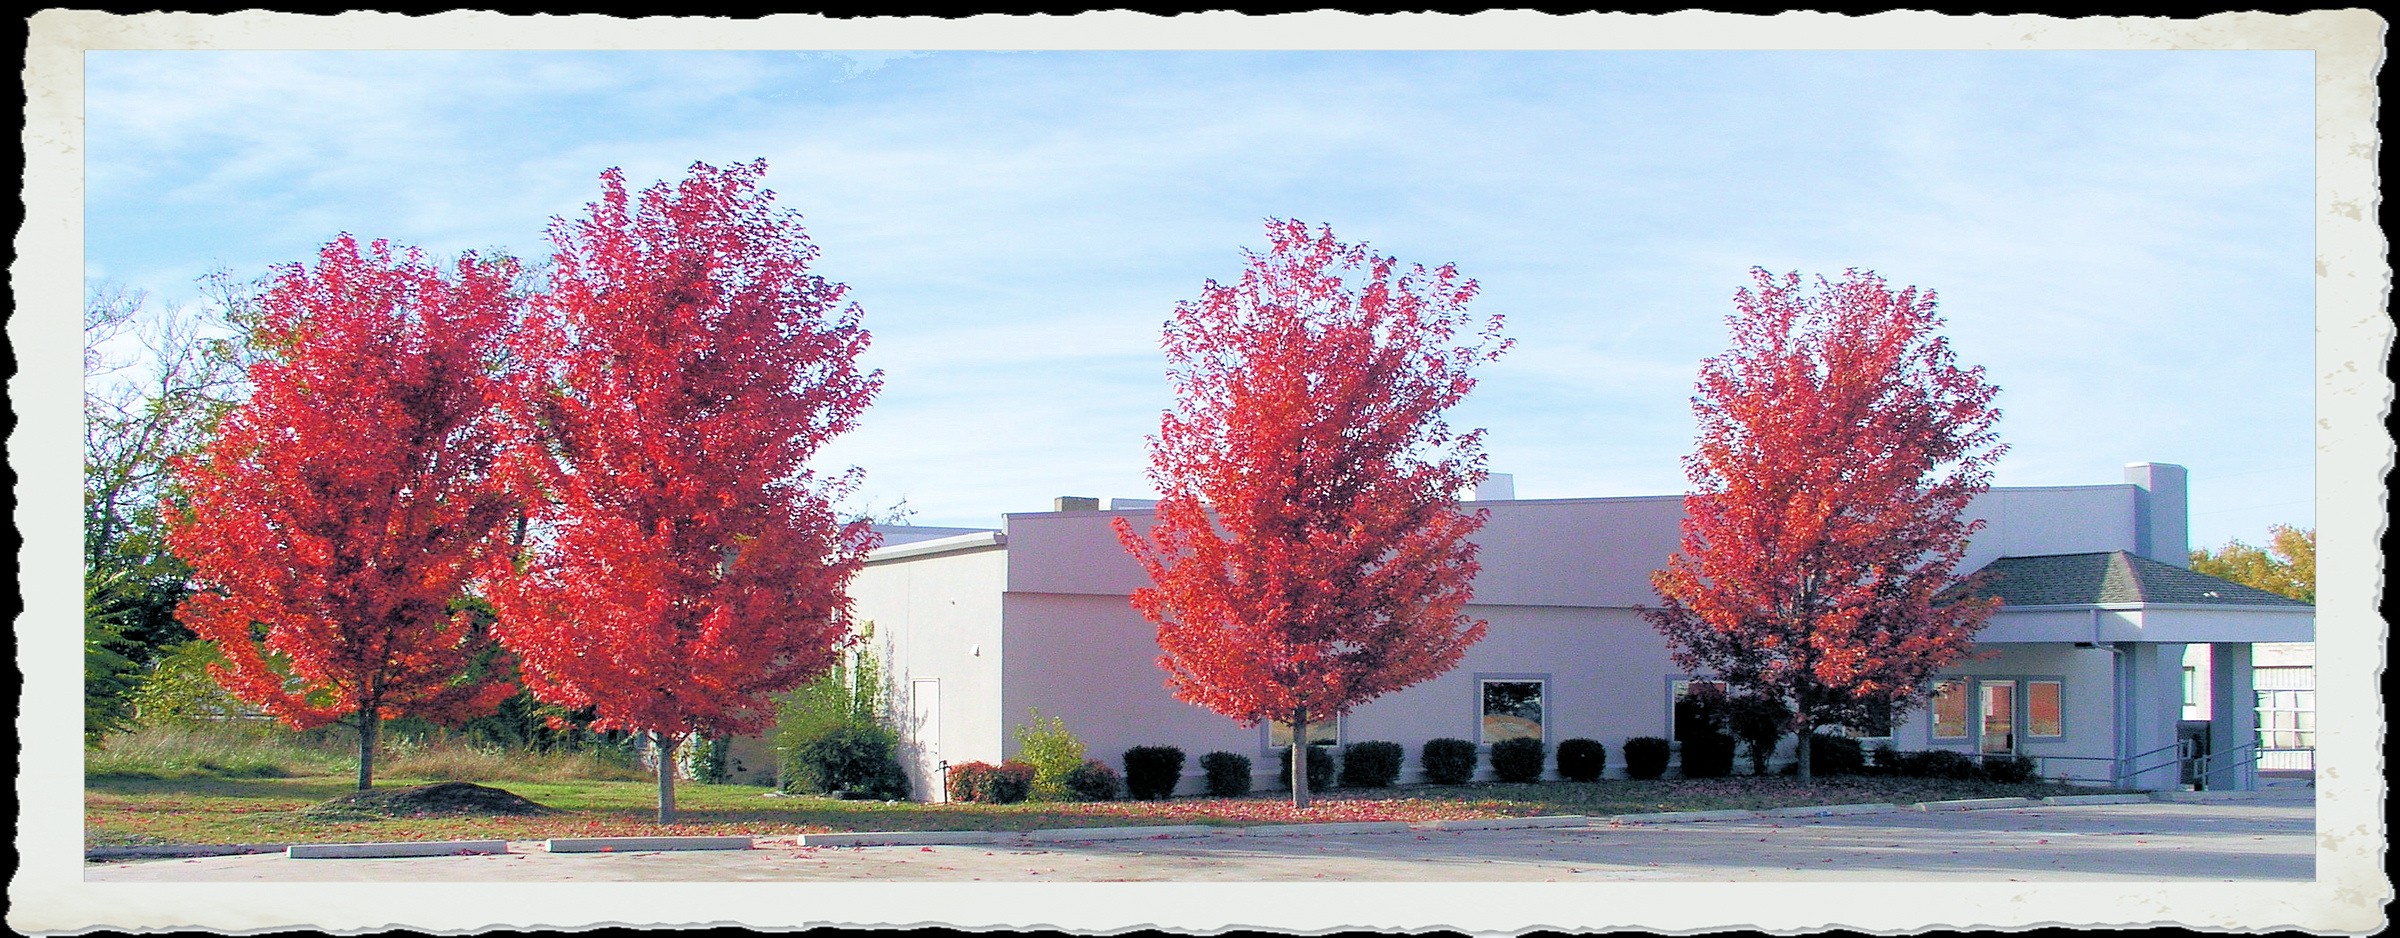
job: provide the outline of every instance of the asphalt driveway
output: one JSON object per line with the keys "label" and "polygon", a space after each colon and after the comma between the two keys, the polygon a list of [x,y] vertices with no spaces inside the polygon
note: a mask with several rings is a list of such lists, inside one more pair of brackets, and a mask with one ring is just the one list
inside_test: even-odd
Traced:
{"label": "asphalt driveway", "polygon": [[1496,830],[1345,833],[1215,834],[1167,839],[920,846],[802,847],[790,839],[761,838],[754,850],[551,854],[535,843],[512,844],[508,854],[386,859],[290,860],[280,854],[110,862],[87,866],[88,882],[390,882],[945,881],[1412,882],[1648,880],[1696,882],[1942,880],[2005,881],[2192,881],[2308,880],[2314,878],[2314,806],[2306,793],[2246,801],[2055,806],[1960,811],[1910,811],[1817,818],[1762,818]]}

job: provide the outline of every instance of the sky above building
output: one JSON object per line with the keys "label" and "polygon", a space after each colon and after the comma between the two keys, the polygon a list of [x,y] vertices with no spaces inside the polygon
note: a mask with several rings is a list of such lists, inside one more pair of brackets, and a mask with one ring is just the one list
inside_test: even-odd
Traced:
{"label": "sky above building", "polygon": [[1700,361],[1726,346],[1724,318],[1753,266],[1836,277],[1852,266],[1937,291],[1956,352],[2002,388],[2000,485],[2111,484],[2129,461],[2189,466],[2194,546],[2263,541],[2270,523],[2313,525],[2314,302],[2312,60],[2307,52],[290,52],[98,51],[86,55],[86,282],[146,290],[157,308],[200,301],[199,277],[220,268],[244,279],[305,259],[341,231],[418,246],[438,256],[472,249],[541,258],[550,220],[580,213],[611,166],[641,186],[689,167],[766,158],[780,203],[804,214],[823,276],[850,285],[887,384],[859,429],[824,451],[820,469],[861,468],[860,506],[879,510],[904,498],[920,524],[984,526],[1062,495],[1149,497],[1144,440],[1168,403],[1159,326],[1207,280],[1236,278],[1267,217],[1298,217],[1407,262],[1453,263],[1482,285],[1474,310],[1505,315],[1516,348],[1489,368],[1452,425],[1487,428],[1490,464],[1528,498],[1680,493],[1694,428],[1688,400]]}

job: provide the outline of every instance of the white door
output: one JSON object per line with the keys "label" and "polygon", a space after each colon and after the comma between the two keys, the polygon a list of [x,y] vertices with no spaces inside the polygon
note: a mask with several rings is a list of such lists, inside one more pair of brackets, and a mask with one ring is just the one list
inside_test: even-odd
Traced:
{"label": "white door", "polygon": [[946,801],[947,797],[941,764],[940,736],[940,685],[938,679],[918,679],[911,682],[911,714],[918,761],[918,776],[923,786],[920,796],[924,801]]}

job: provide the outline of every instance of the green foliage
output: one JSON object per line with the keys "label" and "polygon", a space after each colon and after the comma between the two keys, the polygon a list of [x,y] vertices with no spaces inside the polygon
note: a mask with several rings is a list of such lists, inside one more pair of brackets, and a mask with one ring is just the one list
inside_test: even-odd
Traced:
{"label": "green foliage", "polygon": [[2311,603],[2315,600],[2316,530],[2275,524],[2269,528],[2269,543],[2264,550],[2235,539],[2213,553],[2204,549],[2190,552],[2190,570]]}
{"label": "green foliage", "polygon": [[137,720],[144,726],[185,725],[250,715],[254,710],[223,689],[208,672],[209,666],[220,661],[215,645],[206,641],[192,640],[167,647],[131,698]]}
{"label": "green foliage", "polygon": [[1598,780],[1604,774],[1606,763],[1606,750],[1602,743],[1586,738],[1573,738],[1562,741],[1557,750],[1556,763],[1558,774],[1567,780],[1586,782]]}
{"label": "green foliage", "polygon": [[121,632],[122,614],[115,588],[116,578],[87,576],[85,593],[84,678],[84,742],[87,747],[96,745],[104,736],[131,728],[134,723],[133,693],[140,687],[140,665],[130,656],[136,648]]}
{"label": "green foliage", "polygon": [[[1336,776],[1336,763],[1328,745],[1309,745],[1305,757],[1307,764],[1307,779],[1312,791],[1322,791],[1332,787]],[[1291,764],[1292,760],[1290,747],[1276,749],[1276,762],[1278,766],[1278,785],[1286,789],[1292,788]]]}
{"label": "green foliage", "polygon": [[1809,768],[1813,776],[1862,774],[1866,767],[1864,748],[1858,740],[1845,736],[1813,733],[1809,741]]}
{"label": "green foliage", "polygon": [[1977,775],[1986,780],[1998,783],[2025,783],[2037,780],[2037,763],[2032,757],[2021,755],[1995,755],[1982,758]]}
{"label": "green foliage", "polygon": [[1467,740],[1454,738],[1437,738],[1426,741],[1421,750],[1421,764],[1429,782],[1436,784],[1461,784],[1470,780],[1474,773],[1477,756],[1475,745]]}
{"label": "green foliage", "polygon": [[1339,785],[1344,788],[1385,788],[1395,783],[1400,775],[1405,750],[1397,743],[1386,741],[1363,741],[1345,746],[1342,757]]}
{"label": "green foliage", "polygon": [[811,788],[811,767],[802,764],[800,753],[815,743],[838,735],[853,738],[879,733],[896,744],[896,735],[888,729],[889,701],[884,664],[875,651],[871,621],[855,638],[851,654],[824,673],[777,699],[777,722],[771,738],[777,754],[777,780],[786,791],[825,790]]}
{"label": "green foliage", "polygon": [[1785,733],[1792,716],[1788,705],[1776,698],[1755,694],[1743,694],[1728,699],[1726,709],[1726,729],[1733,738],[1741,743],[1749,758],[1754,775],[1766,775],[1768,762]]}
{"label": "green foliage", "polygon": [[1125,769],[1124,782],[1130,798],[1142,800],[1162,800],[1170,797],[1179,780],[1186,757],[1180,748],[1169,746],[1136,746],[1125,751],[1123,758]]}
{"label": "green foliage", "polygon": [[1895,753],[1891,766],[1893,773],[1902,777],[1954,780],[1975,779],[1979,774],[1976,761],[1965,753],[1949,750],[1925,750],[1921,751]]}
{"label": "green foliage", "polygon": [[1014,735],[1018,744],[1022,761],[1034,768],[1031,797],[1038,800],[1063,800],[1071,795],[1066,783],[1066,776],[1086,761],[1086,745],[1069,730],[1059,718],[1043,718],[1036,708],[1029,708],[1028,722],[1016,728]]}
{"label": "green foliage", "polygon": [[1689,734],[1683,740],[1679,768],[1683,778],[1720,778],[1730,775],[1735,756],[1735,743],[1731,737],[1721,733],[1703,731]]}
{"label": "green foliage", "polygon": [[1546,756],[1546,749],[1541,739],[1534,737],[1519,737],[1498,741],[1491,746],[1490,759],[1496,778],[1504,782],[1532,782],[1540,778]]}
{"label": "green foliage", "polygon": [[1121,788],[1118,774],[1112,767],[1097,759],[1090,759],[1070,771],[1064,777],[1064,787],[1075,801],[1107,801],[1116,799]]}
{"label": "green foliage", "polygon": [[1211,797],[1239,797],[1250,793],[1253,783],[1251,760],[1245,756],[1229,752],[1215,751],[1202,756],[1199,763],[1204,775],[1204,791]]}
{"label": "green foliage", "polygon": [[1644,780],[1658,779],[1663,775],[1670,759],[1671,748],[1668,740],[1657,737],[1638,737],[1627,740],[1623,747],[1628,778]]}
{"label": "green foliage", "polygon": [[904,771],[895,755],[897,735],[881,725],[852,723],[837,725],[797,748],[786,760],[792,771],[785,779],[786,789],[828,794],[855,793],[882,800],[901,800],[907,798],[911,790]]}

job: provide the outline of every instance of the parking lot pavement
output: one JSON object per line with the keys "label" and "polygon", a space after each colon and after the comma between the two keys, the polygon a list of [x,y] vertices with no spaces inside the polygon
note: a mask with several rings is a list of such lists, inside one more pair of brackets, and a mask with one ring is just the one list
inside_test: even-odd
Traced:
{"label": "parking lot pavement", "polygon": [[789,839],[764,839],[747,851],[549,854],[536,843],[517,843],[504,855],[296,861],[277,854],[92,864],[85,875],[90,882],[291,882],[962,881],[1397,882],[1656,880],[1705,882],[1935,880],[2026,881],[2306,880],[2314,878],[2314,808],[2309,800],[2283,799],[2210,803],[2153,803],[1667,823],[1505,830],[1330,834],[1211,835],[1191,838],[943,846],[801,847]]}

